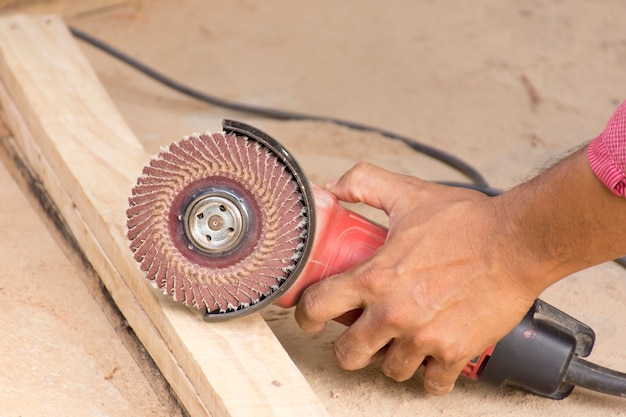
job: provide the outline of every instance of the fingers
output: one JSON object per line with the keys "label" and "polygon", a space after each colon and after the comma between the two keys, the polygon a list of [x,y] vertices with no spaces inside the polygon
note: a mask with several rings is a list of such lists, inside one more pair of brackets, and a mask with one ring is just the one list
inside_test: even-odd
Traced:
{"label": "fingers", "polygon": [[423,380],[425,390],[434,395],[445,395],[452,391],[456,381],[470,359],[463,359],[450,362],[445,362],[434,357],[430,356],[426,357],[422,352],[423,347],[417,346],[404,339],[395,339],[387,349],[382,364],[382,370],[384,374],[398,382],[406,381],[413,376],[419,367],[423,364],[425,365]]}
{"label": "fingers", "polygon": [[[356,282],[363,283],[358,267],[353,270],[324,280],[308,288],[300,299],[295,312],[296,321],[305,331],[312,332],[323,331],[326,322],[356,308],[364,308],[363,314],[334,342],[334,353],[339,366],[347,370],[360,369],[382,359],[382,370],[385,375],[399,382],[407,380],[412,377],[424,361],[425,356],[441,350],[430,343],[428,338],[417,339],[417,332],[410,338],[405,338],[395,333],[394,325],[387,320],[375,306],[367,306]],[[424,373],[424,386],[427,391],[436,395],[445,395],[453,389],[455,382],[469,359],[457,360],[448,357],[445,361],[438,357],[429,357]]]}
{"label": "fingers", "polygon": [[334,351],[337,362],[343,369],[350,370],[360,369],[381,359],[386,353],[386,347],[389,343],[392,337],[388,328],[372,325],[372,321],[367,317],[369,312],[365,311],[360,319],[350,326],[334,343]]}
{"label": "fingers", "polygon": [[382,364],[382,370],[384,374],[398,382],[402,382],[411,378],[423,363],[425,366],[423,383],[426,390],[430,393],[436,395],[444,395],[450,392],[453,388],[456,381],[470,359],[450,360],[444,361],[432,356],[426,356],[423,352],[429,348],[425,345],[416,345],[414,342],[407,339],[394,339],[387,349]]}
{"label": "fingers", "polygon": [[403,339],[395,339],[389,346],[384,356],[381,369],[385,375],[398,382],[406,381],[411,378],[424,361],[425,355],[414,345]]}
{"label": "fingers", "polygon": [[362,291],[363,283],[365,274],[358,267],[344,273],[328,278],[309,287],[302,295],[295,310],[295,319],[302,329],[308,332],[317,332],[323,330],[327,321],[337,318],[352,310],[363,309],[361,315],[350,316],[356,321],[352,323],[344,323],[349,325],[348,329],[334,342],[334,350],[337,361],[342,368],[349,370],[359,369],[381,359],[384,353],[384,348],[392,338],[393,329],[375,317],[375,313],[368,309]]}
{"label": "fingers", "polygon": [[424,371],[424,388],[430,393],[436,395],[444,395],[449,393],[454,387],[455,383],[469,359],[465,359],[451,363],[443,362],[434,358],[429,358]]}
{"label": "fingers", "polygon": [[352,282],[351,273],[347,272],[339,275],[327,278],[307,288],[300,298],[295,311],[295,318],[299,326],[306,332],[318,332],[324,329],[325,323],[351,310],[363,307],[363,301],[358,287]]}
{"label": "fingers", "polygon": [[331,182],[325,187],[334,194],[341,200],[349,202],[361,202],[376,208],[381,209],[389,213],[402,192],[399,190],[410,184],[412,190],[425,183],[419,179],[394,173],[368,163],[362,162],[355,166],[338,179]]}

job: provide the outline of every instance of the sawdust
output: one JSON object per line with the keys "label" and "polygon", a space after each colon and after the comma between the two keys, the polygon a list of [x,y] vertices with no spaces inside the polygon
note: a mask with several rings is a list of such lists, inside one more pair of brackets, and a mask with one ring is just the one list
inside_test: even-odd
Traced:
{"label": "sawdust", "polygon": [[[517,2],[496,0],[433,2],[400,0],[302,1],[245,1],[189,0],[176,2],[156,1],[128,2],[97,13],[68,15],[70,22],[114,44],[177,79],[227,99],[345,118],[384,127],[452,152],[475,165],[497,187],[509,187],[528,176],[548,160],[593,137],[601,130],[614,107],[626,97],[626,11],[621,0],[591,2],[586,0]],[[324,123],[271,121],[194,102],[164,88],[85,45],[84,50],[125,118],[151,153],[191,132],[219,131],[222,118],[238,119],[263,129],[289,148],[314,182],[322,184],[363,159],[393,170],[434,180],[458,180],[463,178],[452,170],[410,151],[407,147],[374,134],[358,132]],[[376,364],[360,371],[346,372],[337,367],[330,347],[343,328],[333,322],[323,334],[305,335],[296,325],[290,312],[271,307],[263,315],[333,416],[413,415],[470,416],[626,416],[624,399],[608,398],[581,390],[562,402],[550,401],[507,388],[494,390],[461,378],[450,396],[434,397],[423,393],[420,374],[400,385],[384,377]],[[592,360],[626,371],[626,333],[622,321],[626,297],[626,280],[623,270],[607,264],[565,280],[547,292],[543,298],[595,328],[598,340]],[[106,360],[112,353],[101,346],[101,383],[122,380],[126,368]],[[45,316],[61,314],[77,318],[77,314],[57,306]],[[384,223],[384,215],[365,209],[366,214]]]}
{"label": "sawdust", "polygon": [[[626,43],[625,10],[619,0],[592,3],[582,0],[568,2],[550,1],[525,3],[484,0],[478,2],[352,1],[270,2],[181,1],[174,12],[165,2],[153,2],[142,11],[142,19],[129,22],[113,13],[76,20],[77,24],[193,86],[227,99],[349,119],[383,127],[449,151],[472,163],[497,187],[510,187],[534,172],[547,161],[599,133],[616,104],[626,97]],[[413,152],[398,142],[326,123],[273,121],[192,102],[142,77],[85,46],[85,50],[124,115],[150,152],[191,132],[220,131],[222,118],[233,118],[261,128],[286,146],[294,155],[314,183],[323,184],[363,159],[393,170],[433,180],[463,180],[457,172]],[[400,385],[384,377],[376,365],[354,372],[341,371],[336,364],[330,347],[343,328],[333,322],[323,334],[309,335],[300,331],[290,312],[271,307],[263,315],[333,416],[378,415],[551,416],[626,415],[624,401],[580,391],[566,401],[556,402],[531,396],[506,387],[496,390],[462,379],[450,396],[434,397],[423,393],[420,374]],[[622,270],[609,264],[561,283],[546,294],[546,299],[596,328],[598,340],[593,359],[626,370],[626,359],[623,350],[626,334],[618,318],[623,316],[626,284]],[[364,214],[384,223],[383,214],[365,209]]]}

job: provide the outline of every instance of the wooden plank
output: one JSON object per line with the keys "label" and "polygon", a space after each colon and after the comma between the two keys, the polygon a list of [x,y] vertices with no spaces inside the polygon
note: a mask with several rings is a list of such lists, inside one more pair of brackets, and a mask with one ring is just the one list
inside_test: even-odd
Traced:
{"label": "wooden plank", "polygon": [[147,283],[128,250],[125,235],[125,211],[130,190],[148,157],[112,103],[89,64],[78,48],[61,19],[54,16],[36,18],[16,15],[0,19],[0,100],[4,118],[33,171],[40,177],[89,260],[99,274],[121,310],[191,415],[239,416],[260,415],[328,415],[322,405],[262,318],[257,314],[222,323],[204,323],[200,313],[169,301]]}

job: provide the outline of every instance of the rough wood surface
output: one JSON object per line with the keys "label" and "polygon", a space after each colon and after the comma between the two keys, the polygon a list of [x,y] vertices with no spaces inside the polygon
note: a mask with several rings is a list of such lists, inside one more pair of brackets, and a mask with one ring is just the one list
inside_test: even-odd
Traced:
{"label": "rough wood surface", "polygon": [[18,15],[0,19],[0,100],[5,120],[32,168],[55,201],[71,230],[123,313],[191,415],[239,416],[258,415],[326,415],[326,411],[263,320],[257,314],[224,323],[206,324],[200,314],[166,300],[146,282],[127,249],[124,226],[128,192],[148,157],[111,102],[87,61],[81,54],[62,21],[55,17],[33,18]]}

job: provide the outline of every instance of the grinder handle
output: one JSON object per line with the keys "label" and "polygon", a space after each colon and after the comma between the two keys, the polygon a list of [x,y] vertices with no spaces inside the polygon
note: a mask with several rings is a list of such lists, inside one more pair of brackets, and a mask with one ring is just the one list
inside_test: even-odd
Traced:
{"label": "grinder handle", "polygon": [[[337,197],[322,188],[312,185],[314,197],[316,222],[313,240],[313,246],[304,267],[290,287],[274,304],[286,308],[294,306],[306,288],[326,278],[343,272],[361,263],[370,257],[385,241],[387,234],[386,228],[340,205]],[[352,324],[358,316],[357,314],[353,320],[346,324]]]}

